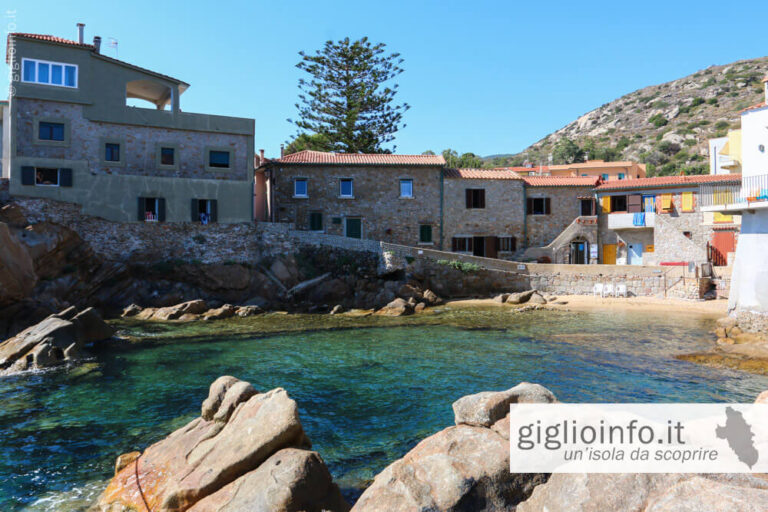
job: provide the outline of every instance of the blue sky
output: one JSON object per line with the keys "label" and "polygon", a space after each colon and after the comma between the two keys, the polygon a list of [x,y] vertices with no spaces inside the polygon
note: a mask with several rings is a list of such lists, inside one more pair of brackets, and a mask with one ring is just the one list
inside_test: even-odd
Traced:
{"label": "blue sky", "polygon": [[[313,51],[329,39],[368,37],[403,55],[405,72],[400,77],[399,99],[412,105],[396,141],[398,154],[449,148],[483,155],[517,152],[588,111],[636,89],[681,77],[711,65],[764,56],[768,51],[764,2],[742,1],[733,4],[703,1],[585,2],[450,1],[268,1],[232,2],[172,1],[80,2],[5,0],[1,9],[16,10],[14,15],[3,14],[2,30],[51,34],[76,39],[76,22],[86,22],[86,39],[115,37],[119,42],[119,58],[186,81],[192,85],[180,100],[184,111],[256,118],[256,147],[275,157],[281,144],[296,132],[286,119],[295,116],[300,71],[295,68],[300,50]],[[7,73],[0,75],[0,87],[7,91]]]}

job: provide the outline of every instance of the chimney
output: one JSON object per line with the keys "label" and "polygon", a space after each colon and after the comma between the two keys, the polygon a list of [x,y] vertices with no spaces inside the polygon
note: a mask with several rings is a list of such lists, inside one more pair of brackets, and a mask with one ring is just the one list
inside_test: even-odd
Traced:
{"label": "chimney", "polygon": [[95,53],[100,53],[101,40],[101,36],[94,36],[93,43]]}
{"label": "chimney", "polygon": [[84,30],[85,24],[83,23],[77,23],[78,35],[78,43],[80,44],[84,44]]}
{"label": "chimney", "polygon": [[265,162],[265,151],[264,149],[260,149],[259,151],[260,163],[262,166]]}
{"label": "chimney", "polygon": [[284,155],[284,144],[281,144],[280,147],[280,153],[281,159]]}

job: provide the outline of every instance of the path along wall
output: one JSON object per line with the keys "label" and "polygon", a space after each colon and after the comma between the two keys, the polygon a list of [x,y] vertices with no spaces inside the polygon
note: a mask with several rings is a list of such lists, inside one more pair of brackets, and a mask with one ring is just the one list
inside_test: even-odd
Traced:
{"label": "path along wall", "polygon": [[[65,225],[76,231],[104,259],[138,264],[174,260],[203,263],[254,262],[266,257],[294,252],[301,247],[327,247],[379,255],[383,271],[402,270],[424,281],[427,286],[445,297],[484,296],[499,292],[519,291],[534,288],[553,294],[592,294],[595,284],[626,284],[629,295],[698,299],[712,287],[712,280],[689,273],[685,267],[653,267],[598,265],[567,265],[519,263],[414,247],[294,230],[290,223],[228,224],[201,225],[190,223],[118,223],[83,215],[79,206],[42,199],[15,198],[30,222],[52,222]],[[721,294],[729,282],[730,274],[727,269],[716,271]],[[479,269],[470,266],[461,271],[447,263],[453,261],[476,265]]]}

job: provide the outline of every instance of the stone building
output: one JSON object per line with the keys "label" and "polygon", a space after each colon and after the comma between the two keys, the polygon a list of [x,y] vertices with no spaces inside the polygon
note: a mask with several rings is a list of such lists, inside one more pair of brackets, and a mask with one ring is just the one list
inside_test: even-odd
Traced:
{"label": "stone building", "polygon": [[430,155],[358,154],[329,153],[306,150],[266,162],[269,214],[271,222],[291,222],[299,229],[414,246],[420,245],[439,248],[441,223],[441,196],[445,161],[442,156]]}
{"label": "stone building", "polygon": [[443,247],[447,250],[480,256],[505,259],[511,259],[524,243],[525,203],[524,181],[515,172],[503,170],[473,169],[445,169],[443,212]]}
{"label": "stone building", "polygon": [[711,262],[715,265],[727,265],[732,258],[738,239],[740,216],[702,211],[699,190],[700,184],[738,184],[742,178],[738,175],[705,175],[701,176],[671,176],[602,183],[595,189],[599,213],[599,227],[600,261],[605,264],[652,265],[687,265],[690,261],[698,264]]}
{"label": "stone building", "polygon": [[[85,213],[116,221],[178,221],[245,222],[253,220],[254,166],[254,121],[250,119],[187,113],[180,109],[180,97],[189,85],[182,81],[101,54],[101,39],[95,36],[92,44],[85,44],[81,24],[78,42],[48,35],[12,33],[8,37],[7,61],[13,70],[12,85],[15,91],[3,113],[3,176],[10,179],[10,193],[15,196],[41,197],[83,205]],[[137,102],[149,107],[134,106]]]}

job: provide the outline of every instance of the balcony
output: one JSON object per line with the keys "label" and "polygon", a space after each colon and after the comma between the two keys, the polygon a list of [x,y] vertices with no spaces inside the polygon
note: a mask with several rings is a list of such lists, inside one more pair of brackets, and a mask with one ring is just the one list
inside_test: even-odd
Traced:
{"label": "balcony", "polygon": [[700,207],[702,211],[715,212],[738,212],[742,211],[768,208],[768,174],[741,177],[741,185],[705,184],[700,185],[699,195]]}
{"label": "balcony", "polygon": [[655,213],[651,212],[644,213],[611,213],[607,215],[608,221],[608,228],[613,230],[634,229],[642,229],[653,228],[655,224]]}

